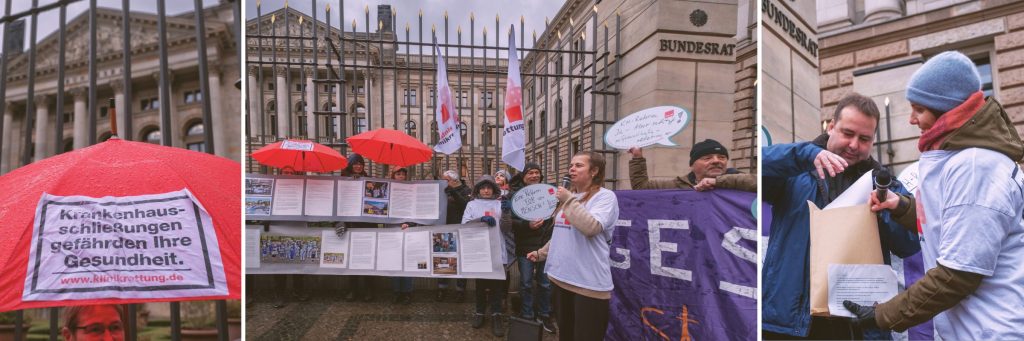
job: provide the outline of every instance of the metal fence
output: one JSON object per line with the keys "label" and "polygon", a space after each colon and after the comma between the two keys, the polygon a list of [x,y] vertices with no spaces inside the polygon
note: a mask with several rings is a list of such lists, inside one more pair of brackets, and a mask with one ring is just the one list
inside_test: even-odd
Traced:
{"label": "metal fence", "polygon": [[[53,155],[67,151],[64,136],[64,106],[67,80],[65,76],[67,47],[67,6],[80,0],[61,0],[40,6],[37,0],[33,0],[30,9],[17,13],[11,13],[12,0],[5,0],[5,16],[0,17],[0,24],[4,25],[4,48],[0,61],[0,111],[6,114],[8,102],[7,83],[12,77],[8,62],[13,54],[22,54],[20,43],[26,16],[30,19],[28,24],[29,34],[27,57],[27,93],[25,105],[24,141],[21,152],[21,164],[27,164],[40,155],[35,145],[45,145],[41,139],[33,140],[33,132],[39,137],[45,136],[45,122],[37,122],[32,113],[36,112],[36,75],[38,18],[40,14],[55,10],[59,12],[56,109],[56,123],[54,127]],[[161,138],[160,143],[166,146],[172,145],[171,104],[169,88],[171,83],[168,67],[167,14],[164,0],[157,0],[160,69],[158,83],[160,93],[159,108]],[[88,108],[88,146],[97,143],[97,113],[101,103],[97,97],[97,41],[97,0],[89,0],[88,19],[88,73],[87,100]],[[123,106],[125,133],[120,138],[132,141],[132,76],[131,72],[132,56],[132,24],[129,0],[122,0],[121,38],[124,51],[121,55],[122,66]],[[199,71],[200,90],[202,94],[210,94],[208,74],[205,17],[201,0],[194,0],[195,37]],[[204,128],[205,152],[214,153],[214,131],[210,101],[202,100],[202,121]],[[228,340],[226,301],[215,301],[217,327],[220,340]],[[181,308],[178,302],[170,303],[172,340],[181,340]],[[135,340],[137,335],[136,324],[137,304],[127,304],[126,336],[128,340]],[[58,324],[59,308],[49,308],[50,340],[56,340],[60,328]],[[22,328],[24,312],[16,312],[15,340],[24,340],[26,331]],[[239,3],[233,1],[234,25],[240,24]],[[0,148],[4,143],[5,121],[0,119]],[[240,43],[237,26],[232,31],[236,38],[236,43]],[[40,115],[38,119],[46,119],[47,115]]]}
{"label": "metal fence", "polygon": [[[311,0],[314,9],[324,6],[327,16],[321,22],[315,9],[312,17],[287,7],[267,14],[257,4],[256,17],[247,22],[246,66],[248,70],[246,148],[248,154],[268,144],[287,138],[309,139],[331,147],[343,154],[348,154],[347,137],[379,127],[401,130],[433,147],[438,135],[434,112],[438,97],[435,90],[437,68],[435,43],[444,55],[450,84],[459,113],[463,147],[453,155],[438,154],[429,162],[411,167],[410,177],[420,179],[438,179],[445,169],[458,169],[465,179],[507,168],[500,162],[507,58],[509,33],[516,35],[523,83],[523,111],[527,126],[527,160],[539,163],[546,171],[548,182],[554,182],[573,152],[593,150],[610,155],[610,179],[615,179],[617,153],[598,139],[618,118],[619,15],[614,16],[614,27],[597,25],[597,7],[590,15],[590,33],[585,22],[577,28],[570,24],[566,35],[550,27],[539,39],[534,31],[532,47],[525,47],[524,17],[519,19],[516,33],[496,15],[493,22],[478,22],[472,13],[465,36],[462,27],[450,28],[447,12],[440,27],[432,27],[427,35],[422,13],[409,16],[420,32],[413,37],[408,22],[403,33],[394,29],[402,17],[388,6],[378,6],[377,22],[371,21],[370,8],[347,18],[343,0],[326,3]],[[274,173],[247,156],[246,171],[250,173]],[[386,166],[366,163],[371,176],[385,177]],[[483,41],[478,41],[474,32],[482,28]],[[365,23],[363,31],[356,31],[356,21]],[[616,51],[610,51],[612,35]],[[331,25],[336,20],[340,29]]]}

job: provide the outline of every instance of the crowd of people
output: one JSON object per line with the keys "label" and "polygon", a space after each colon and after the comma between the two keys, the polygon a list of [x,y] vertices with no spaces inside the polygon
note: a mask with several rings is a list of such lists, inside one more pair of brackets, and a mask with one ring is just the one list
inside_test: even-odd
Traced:
{"label": "crowd of people", "polygon": [[[455,170],[443,171],[444,191],[447,202],[444,223],[461,224],[480,221],[490,228],[498,228],[501,236],[501,262],[506,272],[505,280],[474,279],[475,309],[469,322],[471,328],[481,328],[489,323],[492,334],[499,337],[506,333],[506,310],[517,311],[519,318],[538,323],[547,332],[558,333],[561,340],[587,340],[600,339],[606,328],[610,314],[609,303],[613,287],[609,251],[613,228],[619,214],[616,194],[604,187],[606,160],[599,152],[583,152],[572,157],[568,171],[569,187],[557,186],[558,207],[551,217],[541,220],[524,220],[511,212],[511,198],[522,188],[543,182],[545,175],[539,163],[527,162],[522,170],[513,175],[505,170],[479,177],[471,183]],[[631,148],[630,179],[634,189],[659,189],[668,188],[704,191],[722,187],[756,192],[756,177],[728,167],[728,150],[720,143],[710,139],[696,144],[689,155],[691,172],[671,180],[653,180],[648,178],[642,149]],[[439,278],[432,298],[436,302],[465,302],[468,280],[464,278]],[[308,300],[304,275],[276,275],[275,307],[284,307],[287,279],[291,276],[293,297],[301,301]],[[373,276],[346,276],[348,282],[345,301],[374,301]],[[412,277],[391,278],[394,304],[411,304],[413,291]],[[341,176],[356,178],[369,177],[363,156],[353,154],[348,159],[348,164]],[[388,224],[347,222],[337,224],[336,232],[341,235],[350,228],[411,227],[416,223]],[[389,178],[401,181],[412,180],[406,168],[391,169]],[[519,306],[508,308],[510,287],[518,287]],[[433,249],[449,242],[435,235]],[[518,283],[510,283],[512,267],[518,270]],[[378,186],[367,183],[366,194],[373,195]]]}

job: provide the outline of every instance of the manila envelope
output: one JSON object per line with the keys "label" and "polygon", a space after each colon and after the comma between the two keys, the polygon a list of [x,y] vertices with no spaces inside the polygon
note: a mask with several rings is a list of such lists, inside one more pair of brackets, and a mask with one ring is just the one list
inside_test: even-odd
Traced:
{"label": "manila envelope", "polygon": [[828,305],[828,264],[883,264],[877,222],[877,215],[871,211],[868,204],[821,210],[812,202],[808,201],[810,226],[810,304],[811,314],[815,316],[830,316]]}

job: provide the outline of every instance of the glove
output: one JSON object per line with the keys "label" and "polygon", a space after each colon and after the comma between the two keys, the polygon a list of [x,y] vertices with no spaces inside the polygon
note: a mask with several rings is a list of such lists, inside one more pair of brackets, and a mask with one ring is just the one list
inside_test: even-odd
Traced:
{"label": "glove", "polygon": [[480,221],[487,224],[490,228],[496,226],[496,221],[494,217],[490,216],[484,216],[479,219],[479,221]]}
{"label": "glove", "polygon": [[880,329],[875,318],[875,306],[863,306],[848,300],[845,300],[842,305],[848,310],[853,313],[856,317],[852,319],[852,324],[859,327],[864,328]]}
{"label": "glove", "polygon": [[508,200],[502,200],[501,203],[501,208],[503,212],[507,212],[511,210],[512,208],[511,201],[510,199]]}

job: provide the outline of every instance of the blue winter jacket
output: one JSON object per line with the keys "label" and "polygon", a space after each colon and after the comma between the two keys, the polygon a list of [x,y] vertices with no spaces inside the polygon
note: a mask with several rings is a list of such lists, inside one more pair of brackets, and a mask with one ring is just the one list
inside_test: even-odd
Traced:
{"label": "blue winter jacket", "polygon": [[[830,191],[845,192],[846,188],[828,188],[828,181],[819,181],[813,162],[818,153],[822,151],[827,135],[823,135],[813,142],[776,145],[763,148],[762,188],[764,200],[772,205],[772,218],[768,244],[763,264],[762,317],[763,329],[771,332],[804,337],[808,335],[811,320],[809,304],[809,210],[806,201],[812,201],[819,207],[827,206]],[[878,224],[883,257],[886,264],[890,263],[890,252],[902,258],[920,252],[920,246],[917,234],[906,229],[890,218],[888,210],[879,214]],[[865,173],[881,166],[872,158],[846,168],[847,176],[854,175],[858,178]],[[865,339],[891,339],[890,335],[877,330],[864,330]],[[894,180],[890,190],[905,195],[909,195],[900,182]]]}

